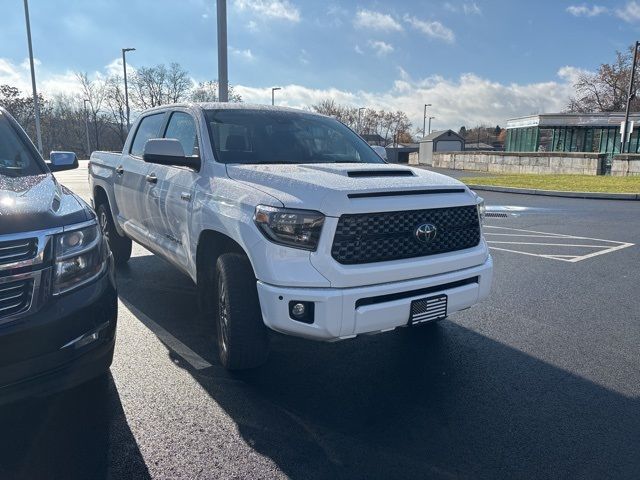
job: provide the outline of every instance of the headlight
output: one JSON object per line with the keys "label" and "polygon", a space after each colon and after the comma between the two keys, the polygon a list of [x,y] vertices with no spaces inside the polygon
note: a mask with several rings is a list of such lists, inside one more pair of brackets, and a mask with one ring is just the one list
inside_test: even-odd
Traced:
{"label": "headlight", "polygon": [[477,195],[476,201],[477,199],[477,207],[478,215],[481,225],[482,223],[483,225],[485,216],[486,210],[485,202],[483,198],[478,196]]}
{"label": "headlight", "polygon": [[54,253],[55,257],[53,291],[54,295],[66,292],[87,282],[101,274],[105,269],[108,256],[108,250],[98,225],[94,224],[86,227],[65,232],[54,237]]}
{"label": "headlight", "polygon": [[324,216],[321,212],[306,210],[299,210],[262,206],[258,206],[255,212],[254,221],[260,230],[267,238],[275,243],[292,247],[314,251],[316,250],[324,221]]}

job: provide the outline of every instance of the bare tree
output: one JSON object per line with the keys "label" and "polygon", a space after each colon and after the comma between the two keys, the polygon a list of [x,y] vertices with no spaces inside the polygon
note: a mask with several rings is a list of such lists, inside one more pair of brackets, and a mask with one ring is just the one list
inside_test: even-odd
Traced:
{"label": "bare tree", "polygon": [[[190,100],[193,102],[219,102],[218,93],[218,81],[207,81],[198,83],[198,85],[194,87],[190,94]],[[242,102],[241,95],[235,92],[233,86],[229,85],[228,89],[229,101],[232,102]]]}
{"label": "bare tree", "polygon": [[170,103],[174,103],[182,101],[188,98],[189,93],[193,87],[193,83],[186,70],[176,63],[172,63],[168,68],[163,64],[151,67],[141,67],[132,75],[130,80],[131,90],[131,98],[135,106],[141,109],[146,109]]}
{"label": "bare tree", "polygon": [[126,129],[127,124],[126,111],[126,106],[123,83],[123,78],[116,75],[108,78],[105,87],[105,101],[110,117],[109,126],[118,136],[123,146],[128,132]]}
{"label": "bare tree", "polygon": [[[569,101],[568,110],[572,112],[606,112],[621,111],[625,109],[627,96],[627,91],[632,65],[634,48],[630,47],[625,53],[616,51],[616,58],[613,63],[600,65],[596,73],[586,72],[580,74],[574,86],[575,94]],[[631,111],[640,111],[640,99],[634,98],[631,103]]]}
{"label": "bare tree", "polygon": [[89,108],[89,114],[92,121],[96,149],[100,150],[100,134],[105,125],[104,119],[101,114],[103,105],[106,95],[106,86],[104,81],[100,79],[89,79],[87,72],[76,73],[76,77],[81,87],[84,97],[87,101]]}

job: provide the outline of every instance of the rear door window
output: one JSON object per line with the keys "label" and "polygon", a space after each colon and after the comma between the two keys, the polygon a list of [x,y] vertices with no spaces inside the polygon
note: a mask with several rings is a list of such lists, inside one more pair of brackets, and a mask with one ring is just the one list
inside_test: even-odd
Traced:
{"label": "rear door window", "polygon": [[142,157],[146,141],[153,138],[160,138],[160,129],[163,123],[164,117],[164,113],[159,113],[157,114],[150,115],[142,119],[139,125],[130,149],[130,155],[138,157]]}
{"label": "rear door window", "polygon": [[171,116],[164,137],[168,139],[176,139],[181,143],[186,156],[195,156],[199,155],[197,132],[194,119],[188,114],[184,112],[174,112]]}

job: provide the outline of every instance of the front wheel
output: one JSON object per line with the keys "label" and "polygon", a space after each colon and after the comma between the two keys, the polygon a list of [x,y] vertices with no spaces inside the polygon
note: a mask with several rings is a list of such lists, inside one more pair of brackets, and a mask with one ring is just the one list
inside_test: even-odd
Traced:
{"label": "front wheel", "polygon": [[115,265],[123,265],[130,259],[132,251],[132,242],[129,238],[121,236],[116,230],[110,210],[107,204],[101,203],[98,207],[97,212],[99,223],[102,231],[106,239],[114,258]]}
{"label": "front wheel", "polygon": [[223,366],[230,370],[240,370],[254,368],[259,366],[266,362],[269,349],[269,340],[268,329],[263,323],[256,285],[256,279],[250,262],[246,255],[231,253],[220,255],[216,264],[217,306],[217,339],[220,360]]}

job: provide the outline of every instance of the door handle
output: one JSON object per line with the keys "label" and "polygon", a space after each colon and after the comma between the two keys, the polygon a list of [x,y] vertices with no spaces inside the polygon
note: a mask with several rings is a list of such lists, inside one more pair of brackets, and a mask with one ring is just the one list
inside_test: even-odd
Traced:
{"label": "door handle", "polygon": [[191,194],[187,192],[182,192],[180,196],[181,199],[188,202],[189,201],[191,200]]}
{"label": "door handle", "polygon": [[158,180],[156,175],[153,173],[146,175],[146,181],[149,183],[156,184]]}
{"label": "door handle", "polygon": [[118,175],[123,175],[124,173],[124,169],[122,165],[120,165],[115,168],[115,173]]}

